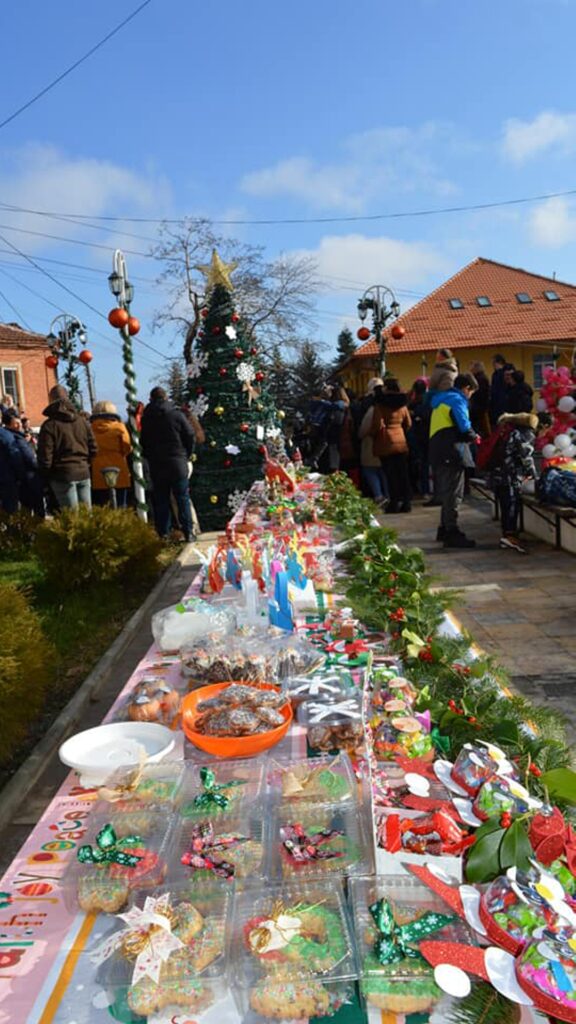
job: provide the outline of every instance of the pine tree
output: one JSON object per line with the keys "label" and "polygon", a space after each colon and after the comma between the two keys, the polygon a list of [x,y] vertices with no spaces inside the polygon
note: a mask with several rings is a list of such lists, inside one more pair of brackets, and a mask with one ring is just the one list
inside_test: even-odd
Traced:
{"label": "pine tree", "polygon": [[164,383],[170,399],[177,405],[180,406],[184,403],[186,396],[186,375],[182,359],[174,359],[170,361],[167,376]]}
{"label": "pine tree", "polygon": [[288,419],[292,417],[295,407],[295,392],[293,380],[293,367],[284,360],[279,348],[275,347],[268,365],[268,389],[277,408],[284,411]]}
{"label": "pine tree", "polygon": [[[235,511],[242,497],[256,479],[262,475],[264,443],[280,433],[281,413],[277,413],[264,381],[266,376],[258,359],[258,351],[253,342],[248,342],[245,326],[234,310],[231,291],[221,283],[210,284],[209,276],[209,304],[202,310],[203,326],[197,337],[188,372],[187,398],[193,411],[199,416],[206,434],[206,443],[198,449],[192,479],[192,496],[203,530],[221,529]],[[213,281],[229,280],[227,273],[214,273]]]}
{"label": "pine tree", "polygon": [[337,341],[337,356],[336,367],[340,366],[355,352],[357,347],[352,334],[349,328],[345,327],[339,333]]}
{"label": "pine tree", "polygon": [[318,394],[326,380],[327,371],[325,366],[320,362],[313,344],[307,341],[302,344],[299,358],[294,365],[293,372],[294,389],[297,401],[297,407],[304,412],[313,396]]}

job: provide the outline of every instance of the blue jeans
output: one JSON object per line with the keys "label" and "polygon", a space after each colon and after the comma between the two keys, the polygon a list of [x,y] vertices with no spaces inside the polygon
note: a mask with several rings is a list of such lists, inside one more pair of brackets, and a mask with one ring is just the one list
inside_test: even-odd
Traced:
{"label": "blue jeans", "polygon": [[156,532],[162,537],[166,537],[170,532],[172,525],[172,516],[170,504],[171,494],[175,499],[181,528],[186,540],[189,540],[193,533],[191,506],[188,476],[172,482],[153,480],[153,503]]}
{"label": "blue jeans", "polygon": [[90,476],[84,480],[78,481],[64,481],[50,480],[50,486],[60,508],[77,508],[80,503],[91,509],[91,483]]}
{"label": "blue jeans", "polygon": [[371,492],[374,499],[389,498],[389,490],[386,476],[382,467],[376,467],[362,466],[362,475],[364,480]]}

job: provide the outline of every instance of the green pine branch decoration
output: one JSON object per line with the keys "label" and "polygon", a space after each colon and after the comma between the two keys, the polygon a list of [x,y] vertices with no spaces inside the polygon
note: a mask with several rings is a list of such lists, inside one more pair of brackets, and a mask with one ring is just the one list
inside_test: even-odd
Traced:
{"label": "green pine branch decoration", "polygon": [[517,1024],[521,1019],[521,1009],[519,1005],[511,1002],[500,994],[488,983],[480,981],[474,983],[470,995],[463,999],[455,1002],[454,1006],[450,1009],[444,1019],[446,1024]]}

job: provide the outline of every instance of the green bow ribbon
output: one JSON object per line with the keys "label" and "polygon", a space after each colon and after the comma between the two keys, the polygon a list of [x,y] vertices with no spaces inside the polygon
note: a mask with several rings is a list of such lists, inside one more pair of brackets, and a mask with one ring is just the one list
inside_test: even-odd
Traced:
{"label": "green bow ribbon", "polygon": [[433,745],[438,754],[439,754],[445,759],[450,758],[451,742],[449,737],[441,734],[439,729],[436,725],[432,727],[431,734]]}
{"label": "green bow ribbon", "polygon": [[200,770],[200,778],[204,788],[204,792],[196,796],[193,802],[194,806],[200,808],[209,808],[211,804],[215,804],[223,809],[227,808],[230,802],[230,797],[226,795],[223,791],[238,786],[246,784],[245,780],[232,780],[226,783],[220,784],[216,783],[216,777],[214,771],[203,766]]}
{"label": "green bow ribbon", "polygon": [[368,907],[379,933],[374,946],[375,956],[382,965],[397,963],[406,958],[422,958],[417,946],[418,942],[430,934],[444,927],[454,920],[454,916],[433,912],[427,912],[415,920],[402,925],[397,924],[390,903],[384,897]]}
{"label": "green bow ribbon", "polygon": [[142,838],[136,835],[131,835],[118,839],[112,824],[106,824],[96,836],[96,848],[89,845],[81,846],[77,852],[78,860],[82,863],[100,864],[113,863],[128,867],[135,867],[142,858],[139,854],[126,852],[122,847],[140,847],[144,844]]}

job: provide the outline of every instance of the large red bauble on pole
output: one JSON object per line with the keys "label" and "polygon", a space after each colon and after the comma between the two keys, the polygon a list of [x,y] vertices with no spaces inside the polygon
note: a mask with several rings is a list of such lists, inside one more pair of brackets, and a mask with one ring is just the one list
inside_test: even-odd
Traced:
{"label": "large red bauble on pole", "polygon": [[51,354],[45,357],[45,364],[48,368],[53,369],[57,368],[58,362],[58,356]]}
{"label": "large red bauble on pole", "polygon": [[357,334],[358,339],[362,341],[367,341],[370,337],[370,330],[366,327],[363,326],[358,329]]}
{"label": "large red bauble on pole", "polygon": [[108,315],[108,320],[111,325],[116,328],[121,328],[127,325],[130,318],[128,312],[124,309],[120,307],[115,307]]}
{"label": "large red bauble on pole", "polygon": [[92,361],[93,357],[92,353],[88,349],[83,349],[79,354],[78,359],[80,363],[84,365],[88,365]]}
{"label": "large red bauble on pole", "polygon": [[406,331],[404,327],[400,324],[397,323],[391,326],[390,333],[393,339],[399,340],[405,336]]}
{"label": "large red bauble on pole", "polygon": [[127,324],[128,330],[129,335],[133,336],[139,333],[140,329],[140,321],[135,317],[129,317]]}

